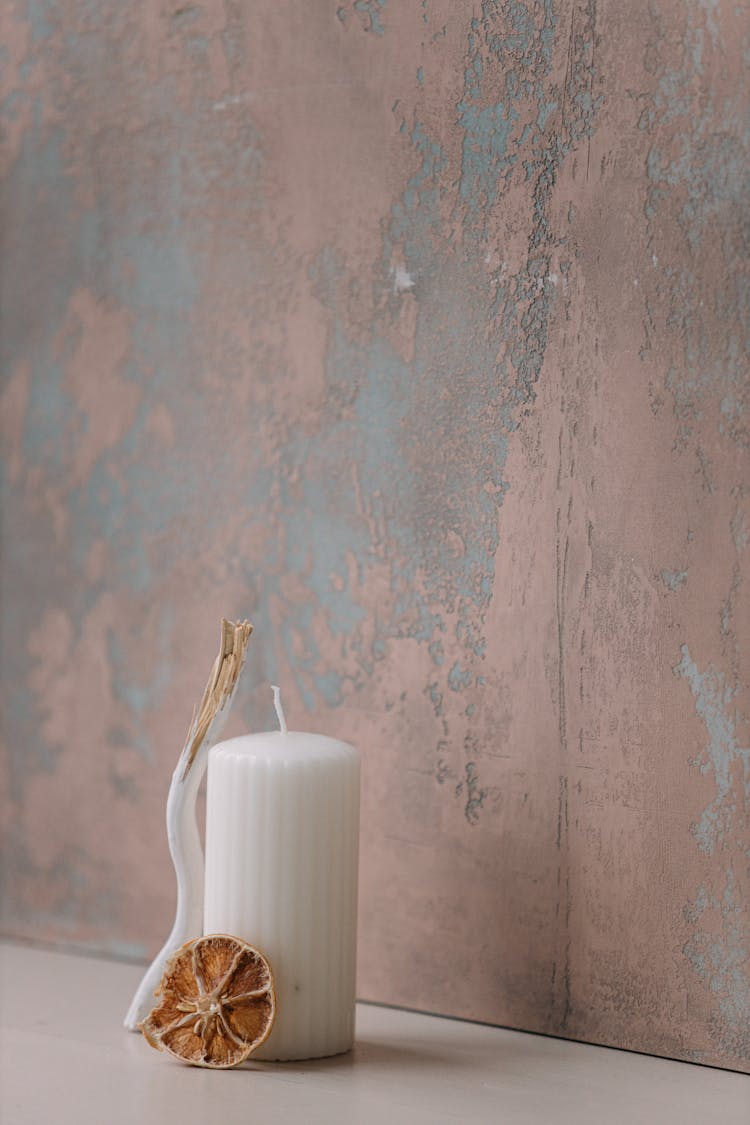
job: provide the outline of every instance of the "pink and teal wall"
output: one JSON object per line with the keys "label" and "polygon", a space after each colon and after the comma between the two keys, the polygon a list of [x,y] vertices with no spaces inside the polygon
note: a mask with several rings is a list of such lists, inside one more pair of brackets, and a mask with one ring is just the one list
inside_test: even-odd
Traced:
{"label": "pink and teal wall", "polygon": [[364,998],[750,1070],[750,613],[748,97],[744,66],[750,23],[743,6],[705,2],[350,0],[108,4],[9,0],[2,13],[2,423],[3,932],[141,959],[167,931],[174,902],[162,811],[170,774],[215,650],[220,616],[249,616],[256,626],[233,730],[271,725],[269,681],[282,683],[291,724],[351,739],[365,752],[359,991]]}

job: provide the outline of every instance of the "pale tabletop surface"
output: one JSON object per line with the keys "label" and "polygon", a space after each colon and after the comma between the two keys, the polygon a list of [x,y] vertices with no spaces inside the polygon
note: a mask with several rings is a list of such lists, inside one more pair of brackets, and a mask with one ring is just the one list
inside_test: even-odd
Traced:
{"label": "pale tabletop surface", "polygon": [[747,1076],[549,1038],[367,1005],[358,1006],[356,1048],[348,1055],[314,1062],[277,1064],[248,1062],[234,1071],[218,1072],[188,1067],[149,1048],[140,1035],[126,1032],[120,1024],[142,970],[136,966],[0,943],[0,1122],[4,1125],[182,1125],[247,1122],[263,1125],[440,1125],[444,1123],[515,1125],[614,1125],[640,1123],[647,1125],[747,1125],[750,1121],[750,1080]]}

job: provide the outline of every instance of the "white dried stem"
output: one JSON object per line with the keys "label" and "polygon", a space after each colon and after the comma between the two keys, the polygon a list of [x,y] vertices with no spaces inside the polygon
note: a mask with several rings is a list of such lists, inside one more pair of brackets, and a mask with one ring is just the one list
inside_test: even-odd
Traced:
{"label": "white dried stem", "polygon": [[200,704],[193,716],[185,744],[173,774],[167,801],[166,819],[169,847],[177,879],[177,906],[174,924],[167,940],[146,972],[134,996],[124,1021],[126,1028],[136,1031],[153,1006],[154,993],[160,982],[166,961],[185,942],[203,933],[204,861],[195,811],[196,797],[206,768],[208,751],[217,740],[228,714],[243,664],[252,627],[246,620],[235,624],[224,619],[221,626],[221,646]]}

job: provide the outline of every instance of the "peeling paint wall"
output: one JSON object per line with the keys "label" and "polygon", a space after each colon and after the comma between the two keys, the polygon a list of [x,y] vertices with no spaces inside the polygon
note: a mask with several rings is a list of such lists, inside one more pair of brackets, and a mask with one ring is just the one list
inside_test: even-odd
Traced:
{"label": "peeling paint wall", "polygon": [[2,10],[2,424],[3,932],[141,958],[157,946],[170,922],[172,883],[163,827],[164,793],[224,615],[247,614],[257,627],[233,730],[271,725],[269,681],[282,682],[291,724],[353,739],[365,752],[359,993],[365,998],[750,1070],[750,817],[748,342],[748,13],[739,6],[702,2],[352,0],[123,5],[11,0]]}

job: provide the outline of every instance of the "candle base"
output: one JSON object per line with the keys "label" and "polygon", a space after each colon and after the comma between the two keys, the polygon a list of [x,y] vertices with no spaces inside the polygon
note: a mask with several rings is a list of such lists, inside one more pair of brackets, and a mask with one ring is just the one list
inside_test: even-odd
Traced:
{"label": "candle base", "polygon": [[[277,995],[277,1009],[280,1019],[266,1041],[254,1052],[252,1057],[262,1061],[286,1062],[319,1059],[348,1053],[353,1048],[355,1040],[355,1013],[353,1007],[348,1014],[336,1012],[336,1026],[326,1026],[324,1021],[316,1022],[304,1005],[295,1007],[292,1000],[286,1010],[286,1020],[283,1016],[283,987]],[[307,1022],[307,1031],[299,1034],[300,1027],[304,1027]],[[330,1010],[321,1014],[334,1015]]]}
{"label": "candle base", "polygon": [[348,1045],[323,1049],[309,1053],[305,1052],[280,1053],[270,1049],[265,1045],[252,1054],[249,1061],[276,1062],[282,1063],[289,1062],[315,1061],[321,1059],[339,1056],[350,1052],[354,1046],[354,1039]]}

